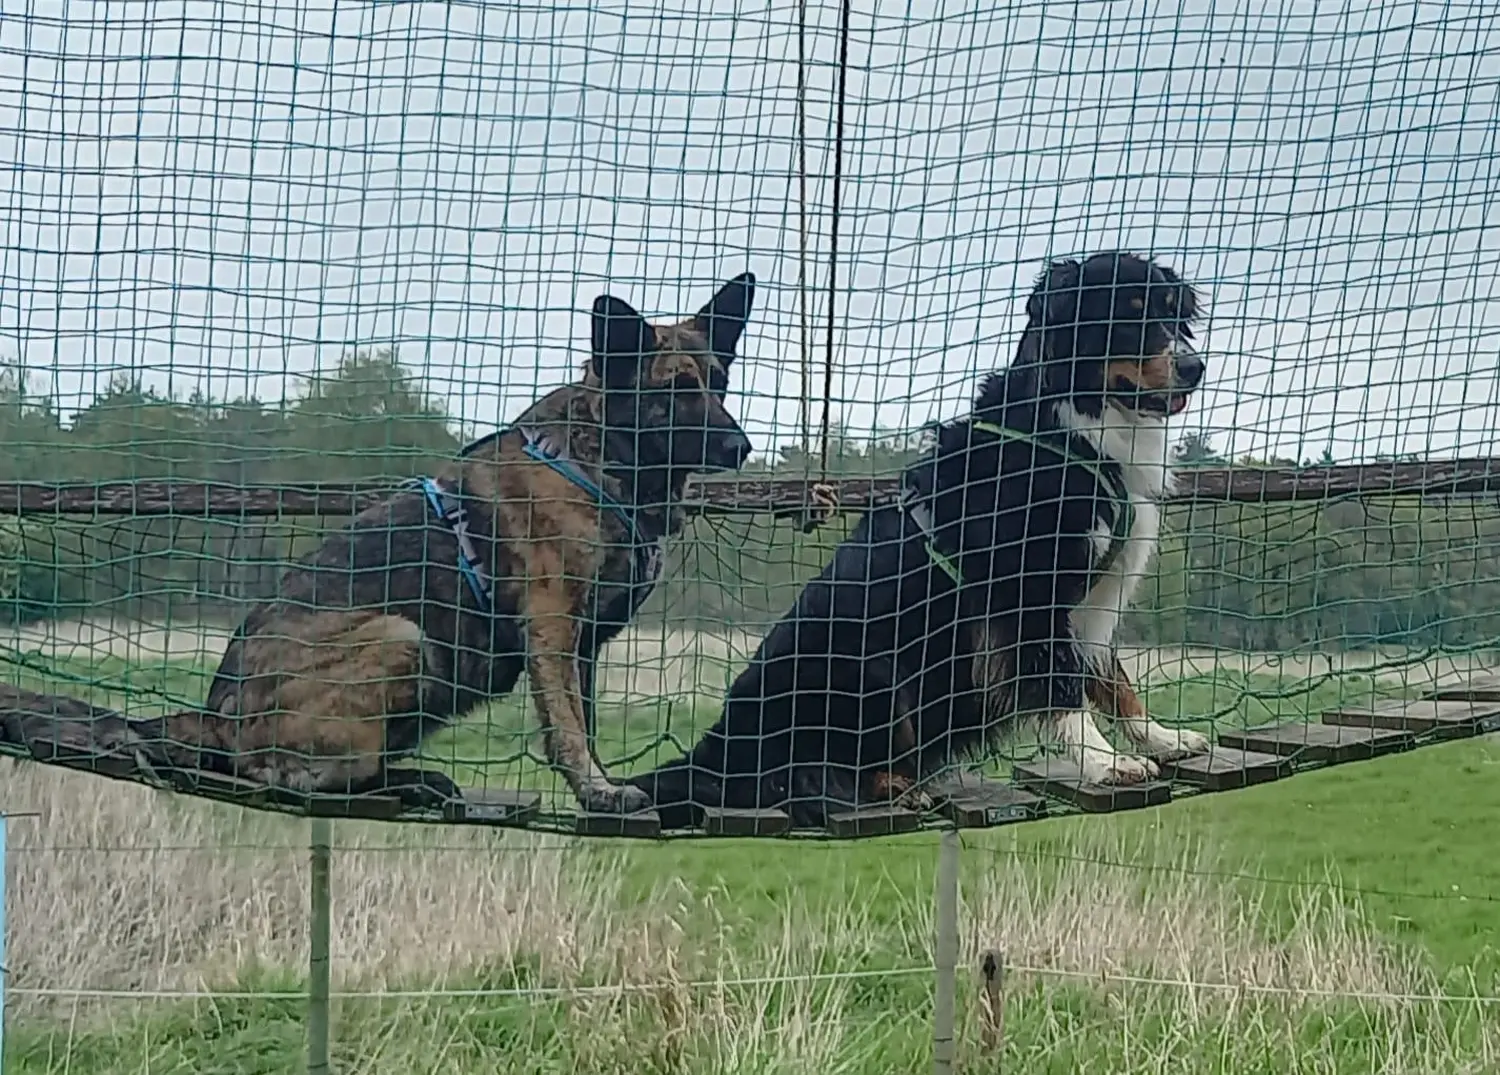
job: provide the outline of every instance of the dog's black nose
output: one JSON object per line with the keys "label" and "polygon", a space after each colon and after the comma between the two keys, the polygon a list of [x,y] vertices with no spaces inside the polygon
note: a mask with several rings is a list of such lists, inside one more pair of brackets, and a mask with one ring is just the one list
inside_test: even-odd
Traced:
{"label": "dog's black nose", "polygon": [[1205,366],[1202,360],[1196,353],[1189,351],[1176,353],[1174,360],[1174,367],[1175,377],[1180,387],[1189,389],[1196,388],[1203,378],[1205,371]]}
{"label": "dog's black nose", "polygon": [[730,466],[735,469],[739,469],[746,461],[753,450],[753,446],[748,437],[743,431],[735,430],[721,435],[720,449],[731,461]]}

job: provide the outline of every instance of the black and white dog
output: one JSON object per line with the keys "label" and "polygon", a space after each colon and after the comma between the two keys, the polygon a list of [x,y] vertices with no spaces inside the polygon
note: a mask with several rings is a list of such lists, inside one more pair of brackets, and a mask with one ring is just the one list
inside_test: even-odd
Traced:
{"label": "black and white dog", "polygon": [[[704,806],[784,808],[798,825],[822,825],[829,810],[894,798],[925,809],[924,780],[1031,719],[1060,744],[1090,782],[1127,785],[1156,777],[1158,759],[1200,752],[1209,745],[1197,732],[1168,729],[1148,717],[1115,654],[1116,629],[1157,548],[1163,498],[1172,483],[1167,420],[1183,411],[1206,370],[1192,343],[1201,300],[1171,268],[1128,253],[1052,262],[1035,284],[1014,363],[984,381],[969,417],[940,427],[934,447],[905,474],[906,501],[869,512],[771,631],[730,688],[721,717],[688,755],[629,782],[649,792],[667,827],[695,824]],[[1117,753],[1089,713],[1089,704],[1113,717],[1139,754]]]}

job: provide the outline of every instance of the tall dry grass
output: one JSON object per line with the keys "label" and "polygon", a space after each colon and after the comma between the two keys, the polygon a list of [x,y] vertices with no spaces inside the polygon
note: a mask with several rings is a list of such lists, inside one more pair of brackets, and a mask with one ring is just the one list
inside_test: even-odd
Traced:
{"label": "tall dry grass", "polygon": [[[822,1072],[888,1070],[892,1053],[924,1047],[930,975],[827,979],[821,971],[930,966],[933,929],[930,893],[914,892],[878,907],[813,891],[784,903],[775,919],[744,923],[733,892],[666,877],[647,900],[628,900],[619,885],[624,849],[517,834],[339,822],[335,828],[334,988],[359,992],[487,985],[503,989],[613,985],[621,989],[532,997],[562,1013],[522,1051],[489,1052],[454,1029],[513,998],[344,1000],[336,1012],[345,1071],[431,1072],[587,1070],[593,1072]],[[1292,920],[1272,929],[1259,892],[1218,881],[1204,853],[1136,872],[1101,862],[1160,863],[1149,843],[1090,836],[1082,831],[1062,862],[973,849],[966,857],[962,906],[964,967],[974,966],[981,948],[1000,946],[1013,967],[1010,1000],[1014,1070],[1047,1070],[1045,1056],[1086,1033],[1105,1051],[1124,1033],[1135,1051],[1121,1071],[1191,1071],[1182,1050],[1216,1034],[1245,1070],[1258,1070],[1265,1055],[1290,1057],[1302,1071],[1351,1071],[1339,1039],[1296,1041],[1293,1032],[1334,993],[1361,995],[1344,1006],[1368,1016],[1375,1072],[1426,1074],[1500,1067],[1500,1040],[1489,1021],[1461,1041],[1443,1004],[1408,999],[1439,992],[1434,976],[1411,951],[1388,946],[1353,909],[1312,890],[1302,896]],[[9,921],[12,1025],[76,1027],[79,1019],[122,1019],[121,1005],[39,995],[31,990],[191,991],[235,988],[252,968],[259,977],[299,978],[306,961],[307,823],[253,814],[79,774],[0,761],[0,808],[40,813],[12,824]],[[966,970],[962,1033],[968,1071],[990,1070],[975,1049],[977,1015]],[[1082,1030],[1071,1015],[1080,989],[1111,1014]],[[1120,976],[1285,990],[1270,992],[1120,982]],[[180,1070],[159,1056],[149,1070]]]}

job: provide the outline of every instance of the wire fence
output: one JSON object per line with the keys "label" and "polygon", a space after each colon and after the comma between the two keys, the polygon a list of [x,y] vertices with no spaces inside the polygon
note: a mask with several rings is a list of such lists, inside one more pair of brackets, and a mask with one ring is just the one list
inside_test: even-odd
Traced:
{"label": "wire fence", "polygon": [[[1500,1063],[1487,915],[1500,877],[1454,844],[1500,728],[1500,321],[1496,315],[1500,30],[1481,3],[1075,5],[639,4],[337,4],[290,0],[15,0],[0,23],[0,472],[0,754],[0,809],[10,812],[0,984],[0,1067],[198,1070],[207,1040],[248,1071],[291,1064],[277,1011],[200,1025],[173,1002],[311,1002],[310,1070],[497,1070],[496,1039],[540,1070],[660,1071],[741,1070],[908,1070],[930,1010],[940,1073],[977,1020],[1008,1062],[1135,1070],[1493,1070]],[[1158,845],[1053,847],[1038,820],[1178,803],[1198,825],[1247,809],[1196,796],[1259,783],[1272,828],[1238,818],[1237,840],[1277,846],[1328,802],[1296,773],[1419,748],[1419,756],[1328,779],[1388,831],[1306,851],[1360,864],[1361,886],[1160,857]],[[1088,580],[1061,601],[1087,673],[1027,675],[1038,650],[1006,580],[1071,577]],[[964,829],[956,922],[928,908],[932,863],[901,843],[821,843],[925,828]],[[389,1025],[349,1016],[328,1041],[329,1000],[494,1002]],[[60,1017],[71,1001],[152,1003],[126,1031]],[[971,970],[993,946],[1011,977],[997,1008]],[[691,836],[696,847],[579,844],[576,835]],[[1353,1005],[1369,1033],[1318,1034],[1316,1019]],[[1417,932],[1462,984],[1386,941]],[[1038,531],[1052,506],[1089,513],[1080,533]],[[1377,845],[1415,863],[1368,876]],[[367,819],[441,824],[374,836]],[[1023,485],[1024,521],[990,509]],[[780,848],[707,839],[799,837]],[[861,900],[827,896],[836,871]],[[985,1022],[1011,1012],[1007,1044]]]}
{"label": "wire fence", "polygon": [[[396,761],[358,738],[396,710],[421,714],[382,737],[417,746],[418,785],[344,809],[364,814],[622,831],[579,819],[665,795],[655,773],[703,740],[758,645],[836,554],[902,511],[858,486],[897,498],[936,430],[972,406],[975,382],[1054,330],[1026,314],[1038,271],[1056,257],[1117,248],[1151,252],[1197,291],[1209,377],[1171,433],[1192,494],[1168,508],[1156,565],[1119,623],[1127,687],[1146,685],[1155,741],[1278,750],[1246,730],[1418,697],[1496,667],[1493,440],[1494,246],[1483,226],[1494,167],[1490,30],[1477,7],[1392,5],[1378,34],[1350,10],[1269,22],[1219,12],[1153,11],[1140,23],[1088,4],[1064,24],[1036,5],[896,14],[844,4],[736,10],[381,5],[357,12],[299,3],[158,6],[21,11],[0,42],[28,66],[5,86],[15,176],[3,214],[13,238],[0,263],[14,353],[3,377],[0,479],[19,516],[0,536],[14,636],[0,644],[15,685],[183,720],[136,726],[133,752],[58,716],[54,701],[0,738],[9,751],[249,804],[314,812],[383,784]],[[607,362],[640,309],[661,326],[687,317],[669,349],[709,348],[728,420],[754,448],[731,482],[668,483],[662,526],[640,505],[610,509],[648,456],[593,459],[569,429],[592,392],[579,366],[627,370],[644,444],[651,376]],[[269,685],[355,626],[265,610],[360,580],[337,604],[421,609],[421,672],[383,658],[383,702],[296,703]],[[495,642],[484,617],[537,598],[532,558],[623,522],[631,552],[553,581],[585,605],[612,585],[633,591],[622,622],[588,628],[603,665],[535,635]],[[794,805],[791,828],[818,832],[869,789],[782,789],[800,776],[756,773],[767,784],[737,805]],[[390,510],[384,542],[343,537],[358,505],[290,508],[289,485],[357,482]],[[989,777],[1047,776],[1041,739],[1024,733],[987,746]],[[339,746],[267,715],[321,706],[349,717]],[[533,708],[529,657],[553,649],[564,693]],[[523,483],[467,503],[463,534],[450,529],[446,488]],[[1035,817],[1081,808],[1076,791],[1040,778]],[[557,495],[572,506],[542,523],[496,506]],[[846,511],[832,516],[805,500],[808,479],[837,482]],[[525,575],[509,595],[465,574],[471,532],[484,576]],[[1413,718],[1368,748],[1393,749],[1436,729]],[[228,711],[263,723],[258,740],[233,747]],[[1213,780],[1174,769],[1172,795],[1190,795]],[[340,583],[318,582],[318,559],[354,565]],[[563,446],[547,471],[511,464]],[[1234,494],[1227,504],[1202,495],[1210,474]],[[429,476],[437,500],[397,483]],[[772,742],[768,716],[744,740]]]}
{"label": "wire fence", "polygon": [[[1489,1015],[1498,999],[1479,980],[1446,980],[1381,939],[1359,908],[1375,898],[1458,905],[1462,896],[1215,869],[1209,861],[1125,861],[1129,847],[1083,836],[1075,850],[995,846],[989,835],[969,838],[961,896],[958,1023],[965,1047],[1011,1064],[1081,1033],[1110,1036],[1103,1028],[1058,1027],[1057,1017],[1086,996],[1117,998],[1112,1020],[1174,1017],[1183,1036],[1325,1018],[1373,1020],[1381,1035],[1428,1020],[1446,1052],[1398,1047],[1407,1060],[1493,1056]],[[402,1034],[452,1033],[466,1021],[513,1010],[571,1012],[571,1034],[675,1033],[671,1019],[719,1021],[703,1038],[765,1021],[789,1033],[796,1007],[868,1042],[912,1032],[936,972],[924,885],[866,880],[845,895],[887,910],[852,914],[833,894],[823,906],[781,907],[772,921],[725,923],[711,904],[716,890],[728,909],[750,889],[695,875],[684,889],[668,878],[643,897],[597,886],[621,857],[603,845],[576,861],[616,859],[547,895],[603,903],[618,921],[612,937],[590,930],[573,962],[539,921],[530,945],[553,946],[550,960],[512,947],[506,971],[479,956],[470,970],[434,967],[431,982],[384,981],[380,962],[352,945],[390,952],[410,912],[403,906],[385,908],[383,925],[368,921],[386,895],[402,886],[417,888],[436,929],[472,934],[465,917],[492,915],[497,907],[433,885],[434,875],[490,873],[514,858],[478,847],[398,849],[427,857],[419,870],[392,870],[388,847],[336,845],[333,873],[340,899],[361,905],[350,914],[335,906],[333,1002],[346,1063],[386,1061],[360,1011],[384,1011]],[[95,1048],[136,1008],[157,1028],[192,1022],[201,1008],[217,1023],[274,1025],[310,997],[307,988],[278,981],[276,953],[260,948],[261,970],[235,981],[211,949],[179,944],[168,956],[202,959],[181,986],[95,984],[131,969],[80,959],[50,985],[37,958],[56,958],[36,920],[62,924],[91,897],[83,890],[57,901],[47,887],[21,886],[34,903],[19,908],[8,993],[22,1055]],[[128,916],[174,880],[160,872],[161,858],[183,858],[186,870],[207,854],[231,860],[273,898],[248,896],[266,915],[286,917],[275,875],[306,859],[301,847],[260,848],[257,856],[213,846],[169,849],[142,863],[138,846],[94,850],[135,867],[134,883],[120,884],[121,868],[81,865]],[[814,845],[806,875],[824,874],[853,855],[871,858],[886,877],[903,874],[932,851],[866,843]],[[677,942],[631,948],[632,962],[619,962],[621,938],[666,912],[684,934]],[[766,968],[756,973],[734,958],[704,973],[703,928]],[[195,897],[210,914],[224,898],[221,874],[198,870]],[[1000,952],[998,1033],[980,965]],[[1274,887],[1297,893],[1279,927],[1263,896]],[[22,849],[28,857],[65,857],[76,848],[32,841]],[[157,925],[138,919],[128,924],[148,948]],[[160,932],[192,936],[201,924],[181,918]],[[108,946],[117,931],[95,918],[95,943]],[[886,912],[910,917],[903,928],[877,931]],[[226,1061],[250,1045],[230,1037],[219,1046]],[[359,892],[375,876],[395,872],[373,897]],[[1214,905],[1229,909],[1227,917],[1182,912]],[[1101,932],[1089,932],[1091,915],[1105,919]],[[1457,1039],[1478,1028],[1479,1046]],[[18,855],[10,870],[31,872]],[[721,1042],[704,1053],[724,1059]],[[239,940],[255,949],[251,930]]]}

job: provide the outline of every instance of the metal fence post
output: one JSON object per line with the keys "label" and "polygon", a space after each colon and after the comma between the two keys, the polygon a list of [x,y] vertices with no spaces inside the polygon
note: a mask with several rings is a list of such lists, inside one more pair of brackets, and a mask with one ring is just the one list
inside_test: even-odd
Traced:
{"label": "metal fence post", "polygon": [[956,986],[959,942],[958,929],[958,886],[960,841],[957,828],[944,830],[941,836],[936,895],[936,937],[935,954],[936,980],[934,1018],[934,1057],[933,1070],[936,1075],[952,1075],[955,1055],[955,1020]]}
{"label": "metal fence post", "polygon": [[0,811],[0,1073],[3,1073],[5,1065],[4,1055],[5,993],[7,975],[6,924],[6,894],[7,886],[6,877],[7,871],[6,853],[7,815]]}
{"label": "metal fence post", "polygon": [[311,822],[311,865],[309,954],[308,1057],[307,1068],[309,1075],[329,1075],[329,1033],[331,874],[331,822],[326,818],[314,818]]}

